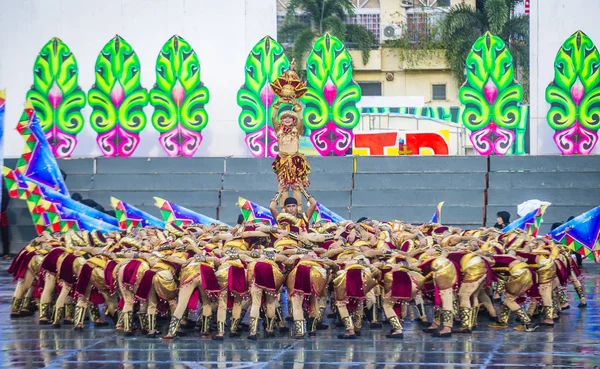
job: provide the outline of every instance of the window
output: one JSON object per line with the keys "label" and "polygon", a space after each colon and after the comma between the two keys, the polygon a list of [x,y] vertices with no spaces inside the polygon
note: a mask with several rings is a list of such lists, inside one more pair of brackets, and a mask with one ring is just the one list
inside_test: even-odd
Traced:
{"label": "window", "polygon": [[446,95],[446,84],[433,84],[432,87],[432,100],[447,100]]}
{"label": "window", "polygon": [[428,9],[412,8],[407,11],[407,35],[411,43],[416,43],[434,40],[437,41],[441,40],[441,31],[442,22],[446,14],[445,12],[436,8],[434,9]]}
{"label": "window", "polygon": [[364,26],[368,30],[372,32],[375,38],[378,42],[380,38],[380,14],[355,14],[354,16],[346,18],[346,24],[358,24]]}
{"label": "window", "polygon": [[362,96],[382,96],[382,86],[381,82],[358,82],[358,84],[361,88],[362,92]]}
{"label": "window", "polygon": [[419,0],[419,4],[415,4],[415,5],[419,5],[423,7],[433,8],[434,7],[449,7],[450,5],[450,0]]}

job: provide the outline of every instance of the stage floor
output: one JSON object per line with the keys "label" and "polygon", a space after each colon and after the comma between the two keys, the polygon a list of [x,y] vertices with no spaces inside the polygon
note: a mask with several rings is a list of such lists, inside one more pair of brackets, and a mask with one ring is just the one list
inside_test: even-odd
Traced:
{"label": "stage floor", "polygon": [[9,319],[11,298],[14,287],[11,278],[6,272],[9,263],[2,261],[0,267],[0,364],[7,368],[79,368],[83,369],[144,368],[334,368],[359,367],[363,368],[474,367],[486,368],[499,367],[600,367],[600,324],[599,319],[600,267],[587,261],[584,268],[586,293],[589,301],[587,309],[578,309],[573,288],[568,288],[572,307],[561,314],[560,320],[554,328],[541,328],[532,333],[493,330],[486,327],[489,323],[487,319],[480,320],[480,329],[470,335],[454,335],[449,339],[434,338],[421,332],[419,325],[410,321],[405,324],[405,338],[401,341],[386,340],[384,336],[389,327],[378,330],[363,329],[363,336],[351,342],[334,338],[343,328],[320,331],[318,337],[298,341],[285,336],[253,342],[242,338],[217,342],[194,335],[178,339],[172,343],[137,336],[127,339],[110,328],[94,328],[88,321],[84,332],[74,332],[70,326],[57,329],[38,325],[34,317]]}

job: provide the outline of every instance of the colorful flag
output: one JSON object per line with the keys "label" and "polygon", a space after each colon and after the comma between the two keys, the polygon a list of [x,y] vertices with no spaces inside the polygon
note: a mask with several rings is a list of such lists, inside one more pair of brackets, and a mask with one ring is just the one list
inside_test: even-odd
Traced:
{"label": "colorful flag", "polygon": [[179,226],[186,226],[193,223],[198,224],[210,225],[212,224],[225,225],[224,223],[204,215],[200,214],[171,202],[154,196],[156,206],[160,209],[163,220],[168,223],[173,223]]}
{"label": "colorful flag", "polygon": [[263,223],[269,225],[275,225],[276,222],[272,215],[270,210],[248,200],[240,196],[238,199],[237,205],[240,209],[245,221],[248,222]]}
{"label": "colorful flag", "polygon": [[525,231],[532,236],[537,237],[540,225],[543,220],[542,217],[544,213],[548,206],[543,204],[540,208],[536,209],[525,215],[525,216],[514,221],[505,227],[502,231],[506,233],[514,229],[520,229]]}
{"label": "colorful flag", "polygon": [[30,102],[28,101],[18,124],[17,129],[25,141],[25,146],[21,156],[17,162],[15,170],[25,176],[35,180],[55,190],[64,195],[68,196],[69,192],[61,174],[60,169],[42,129],[39,118],[36,115]]}
{"label": "colorful flag", "polygon": [[120,231],[121,229],[116,226],[91,217],[83,213],[65,207],[60,204],[42,200],[42,205],[46,212],[47,217],[49,221],[48,227],[54,232],[66,233],[70,230],[77,231],[81,230],[90,231],[97,230],[101,232],[106,233],[113,231]]}
{"label": "colorful flag", "polygon": [[582,214],[548,233],[548,237],[552,238],[553,240],[569,247],[577,253],[596,262],[600,261],[600,206]]}
{"label": "colorful flag", "polygon": [[112,197],[111,198],[111,205],[116,212],[119,228],[128,229],[132,226],[135,227],[144,227],[151,226],[163,229],[165,228],[165,222],[127,203]]}
{"label": "colorful flag", "polygon": [[445,202],[439,202],[437,206],[435,211],[430,221],[430,223],[441,224],[441,213],[442,207]]}
{"label": "colorful flag", "polygon": [[322,204],[318,202],[316,209],[313,213],[312,218],[313,223],[325,223],[329,222],[338,223],[346,220],[340,216],[329,209]]}
{"label": "colorful flag", "polygon": [[[34,192],[38,193],[47,201],[75,211],[88,217],[97,219],[114,226],[118,226],[118,222],[116,218],[74,200],[32,179],[23,176],[19,173],[15,171],[11,171],[10,176],[16,179],[20,189],[22,187],[31,193]],[[34,187],[40,187],[37,189]]]}

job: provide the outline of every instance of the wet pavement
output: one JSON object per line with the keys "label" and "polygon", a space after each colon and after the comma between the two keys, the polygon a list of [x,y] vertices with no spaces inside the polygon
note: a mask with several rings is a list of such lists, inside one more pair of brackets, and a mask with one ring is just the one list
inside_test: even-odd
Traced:
{"label": "wet pavement", "polygon": [[486,318],[480,318],[479,329],[469,335],[454,335],[449,339],[435,338],[421,332],[421,327],[416,323],[406,320],[404,341],[391,341],[384,338],[390,326],[377,330],[363,329],[363,336],[353,341],[346,341],[335,338],[342,328],[335,328],[318,332],[318,337],[299,341],[283,335],[275,339],[264,339],[256,342],[245,339],[226,339],[223,343],[201,338],[195,333],[170,343],[138,336],[126,338],[116,333],[111,327],[96,328],[88,321],[84,332],[74,332],[70,326],[55,329],[37,324],[37,317],[9,319],[10,305],[14,285],[6,270],[9,264],[3,260],[0,265],[0,366],[8,368],[79,368],[83,369],[142,368],[175,368],[179,369],[220,368],[435,368],[475,367],[486,368],[509,367],[568,367],[572,368],[600,367],[600,325],[599,319],[600,267],[586,262],[584,272],[588,308],[578,310],[575,291],[569,285],[570,310],[565,310],[554,328],[540,328],[534,333],[523,333],[510,330],[493,330],[486,327],[491,322]]}

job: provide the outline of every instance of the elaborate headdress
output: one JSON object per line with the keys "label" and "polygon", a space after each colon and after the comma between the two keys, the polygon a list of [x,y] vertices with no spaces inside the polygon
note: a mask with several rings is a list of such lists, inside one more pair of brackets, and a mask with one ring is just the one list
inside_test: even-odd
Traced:
{"label": "elaborate headdress", "polygon": [[290,69],[286,71],[273,82],[271,86],[277,96],[279,96],[283,103],[293,103],[294,100],[303,96],[307,92],[307,87],[294,70],[295,64],[294,59],[290,64]]}

